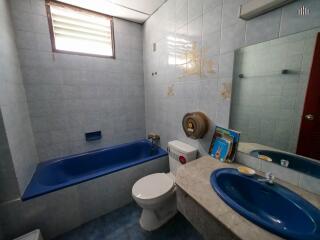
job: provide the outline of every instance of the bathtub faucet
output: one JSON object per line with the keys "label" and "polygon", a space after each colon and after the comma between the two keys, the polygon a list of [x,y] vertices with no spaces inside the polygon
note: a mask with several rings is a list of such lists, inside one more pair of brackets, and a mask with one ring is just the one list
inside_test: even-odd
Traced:
{"label": "bathtub faucet", "polygon": [[148,139],[150,139],[154,142],[155,141],[159,141],[160,140],[160,136],[158,134],[154,133],[153,134],[152,132],[148,134]]}
{"label": "bathtub faucet", "polygon": [[152,132],[148,134],[148,139],[151,139],[152,146],[152,150],[153,150],[155,143],[156,142],[157,142],[160,140],[160,136],[157,134]]}

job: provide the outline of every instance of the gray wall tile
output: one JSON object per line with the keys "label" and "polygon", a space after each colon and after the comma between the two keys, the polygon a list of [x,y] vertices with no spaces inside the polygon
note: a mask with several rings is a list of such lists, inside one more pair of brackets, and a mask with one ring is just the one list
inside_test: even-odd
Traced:
{"label": "gray wall tile", "polygon": [[240,5],[246,2],[246,0],[223,0],[222,20],[222,27],[224,28],[229,26],[232,25],[243,23],[245,23],[245,21],[239,18]]}
{"label": "gray wall tile", "polygon": [[222,5],[223,0],[203,0],[203,13],[209,12],[214,8],[217,6]]}
{"label": "gray wall tile", "polygon": [[320,180],[317,178],[315,178],[305,174],[301,174],[300,178],[299,185],[300,186],[305,189],[311,192],[313,192],[317,194],[320,194]]}
{"label": "gray wall tile", "polygon": [[[283,36],[303,31],[313,28],[318,27],[320,22],[320,1],[316,0],[305,0],[301,1],[297,1],[291,4],[284,7],[282,17],[281,23],[280,36]],[[310,14],[305,16],[298,16],[298,10],[301,6],[305,6],[310,10]]]}
{"label": "gray wall tile", "polygon": [[[142,29],[141,25],[118,19],[114,19],[116,59],[109,59],[52,53],[46,14],[43,14],[45,1],[35,0],[26,3],[15,1],[11,4],[12,16],[17,37],[17,43],[32,124],[40,160],[42,161],[74,153],[78,153],[99,147],[107,146],[118,143],[128,142],[127,132],[130,132],[131,137],[143,138],[145,134],[144,121],[137,121],[140,115],[144,116],[144,92],[142,56]],[[95,130],[103,130],[103,139],[95,144],[85,143],[84,138],[84,132]],[[72,141],[65,135],[72,135]]]}
{"label": "gray wall tile", "polygon": [[[278,9],[276,10],[268,13],[261,16],[248,21],[247,23],[246,36],[246,45],[249,45],[277,38],[279,37],[280,24],[282,12],[282,9]],[[263,29],[263,31],[260,30]]]}
{"label": "gray wall tile", "polygon": [[202,15],[203,11],[203,0],[188,0],[188,21],[190,21],[196,18],[197,18]]}
{"label": "gray wall tile", "polygon": [[178,29],[186,24],[187,24],[188,18],[188,0],[176,0],[176,4],[175,9],[176,9],[175,18],[175,23],[176,29]]}
{"label": "gray wall tile", "polygon": [[236,23],[233,25],[223,26],[221,34],[221,44],[220,53],[224,53],[232,51],[241,47],[244,46],[245,40],[245,28],[246,26],[244,22],[238,22],[240,23]]}
{"label": "gray wall tile", "polygon": [[[1,100],[0,98],[1,121],[3,121],[2,135],[6,134],[4,138],[8,141],[0,146],[6,148],[1,158],[6,166],[1,171],[1,176],[4,180],[6,190],[2,200],[8,200],[14,198],[18,192],[22,194],[30,180],[38,160],[38,158],[34,142],[34,138],[30,121],[25,91],[22,80],[22,76],[15,42],[15,38],[10,16],[8,1],[0,0],[0,26],[2,30],[0,34],[0,42],[1,46],[0,59],[1,66],[0,75],[1,88],[0,90]],[[20,45],[25,48],[32,48],[32,36],[21,32],[17,31],[17,35],[24,41],[19,41]],[[18,183],[19,189],[16,189]]]}
{"label": "gray wall tile", "polygon": [[19,190],[16,177],[14,168],[11,156],[10,150],[4,125],[1,110],[0,113],[0,154],[1,158],[0,163],[0,190],[2,194],[0,196],[0,203],[16,198],[19,196]]}
{"label": "gray wall tile", "polygon": [[236,159],[237,162],[244,165],[252,168],[256,170],[261,171],[261,161],[258,159],[247,154],[241,152],[237,152]]}

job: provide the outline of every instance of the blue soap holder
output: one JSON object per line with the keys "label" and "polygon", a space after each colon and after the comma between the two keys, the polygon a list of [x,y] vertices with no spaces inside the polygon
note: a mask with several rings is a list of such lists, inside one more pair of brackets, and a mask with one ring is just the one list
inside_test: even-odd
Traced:
{"label": "blue soap holder", "polygon": [[91,132],[85,133],[85,138],[87,142],[100,140],[102,137],[101,131],[94,131],[96,132]]}

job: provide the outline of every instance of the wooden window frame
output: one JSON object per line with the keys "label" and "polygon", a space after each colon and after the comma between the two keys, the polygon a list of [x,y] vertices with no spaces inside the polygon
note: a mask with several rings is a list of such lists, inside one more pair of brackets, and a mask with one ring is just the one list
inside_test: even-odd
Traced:
{"label": "wooden window frame", "polygon": [[[112,16],[94,11],[69,4],[53,0],[46,0],[46,10],[49,27],[50,36],[52,49],[52,52],[67,54],[85,56],[87,56],[105,58],[109,58],[116,59],[115,48],[114,27],[114,23],[113,19],[114,19]],[[53,26],[52,21],[50,6],[51,4],[59,6],[64,7],[78,11],[92,14],[105,17],[109,19],[110,20],[111,38],[112,52],[113,54],[109,56],[108,55],[104,55],[85,53],[71,51],[61,50],[57,49],[55,43],[55,38]]]}

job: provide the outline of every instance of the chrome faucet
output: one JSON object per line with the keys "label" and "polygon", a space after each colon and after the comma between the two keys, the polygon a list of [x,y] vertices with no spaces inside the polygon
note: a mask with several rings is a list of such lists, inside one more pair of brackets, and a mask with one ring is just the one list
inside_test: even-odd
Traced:
{"label": "chrome faucet", "polygon": [[274,184],[275,177],[271,172],[267,172],[265,175],[265,178],[259,179],[258,180],[258,181],[263,182],[265,182],[272,185],[273,184]]}
{"label": "chrome faucet", "polygon": [[280,163],[281,165],[282,166],[288,168],[290,162],[289,161],[285,159],[281,159]]}
{"label": "chrome faucet", "polygon": [[158,134],[154,133],[152,133],[152,132],[148,134],[148,139],[151,139],[152,141],[156,141],[160,140],[160,136]]}
{"label": "chrome faucet", "polygon": [[158,142],[160,140],[160,136],[158,134],[154,133],[149,133],[148,135],[148,139],[151,139],[151,143],[152,145],[151,150],[151,154],[153,153],[156,148],[155,142]]}

